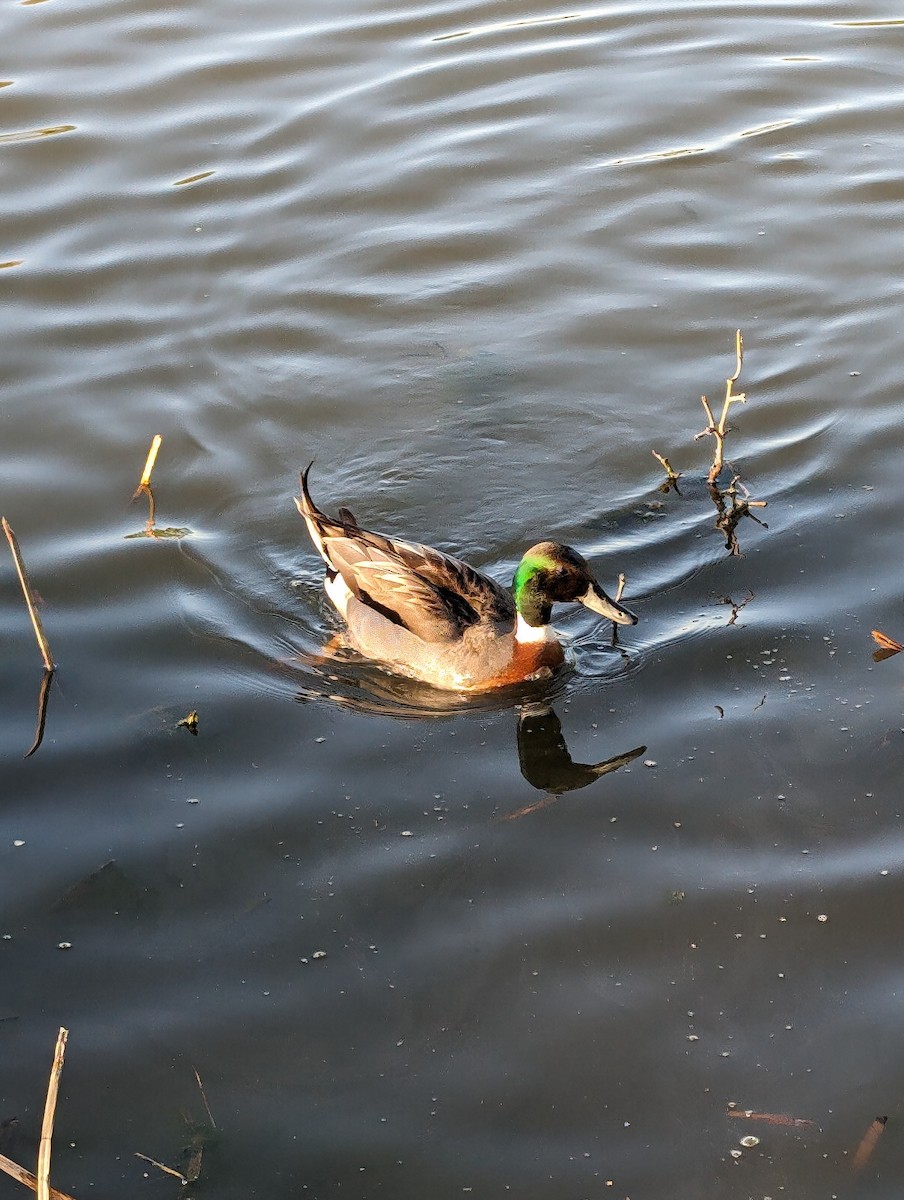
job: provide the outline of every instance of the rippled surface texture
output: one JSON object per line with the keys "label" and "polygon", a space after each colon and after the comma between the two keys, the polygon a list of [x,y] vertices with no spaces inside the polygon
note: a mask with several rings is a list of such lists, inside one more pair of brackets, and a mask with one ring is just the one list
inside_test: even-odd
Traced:
{"label": "rippled surface texture", "polygon": [[[902,639],[900,318],[904,17],[890,3],[637,3],[555,8],[527,0],[413,4],[95,4],[26,0],[3,10],[0,505],[19,537],[58,664],[43,746],[28,761],[41,668],[11,560],[1,544],[0,1150],[32,1166],[56,1027],[71,1029],[56,1126],[53,1181],[72,1196],[173,1196],[181,1186],[133,1153],[185,1168],[184,1148],[207,1118],[193,1071],[198,1070],[218,1129],[203,1151],[204,1193],[221,1198],[649,1198],[898,1196],[902,1171],[904,839],[901,822],[902,658],[873,663],[871,628]],[[506,582],[525,547],[546,536],[574,544],[641,618],[613,648],[607,623],[564,612],[575,667],[532,706],[431,697],[347,656],[321,657],[337,626],[322,596],[320,567],[290,498],[310,457],[315,498],[330,511],[347,504],[366,525],[449,549]],[[737,526],[742,555],[727,555],[704,480],[711,451],[699,395],[720,404],[740,327],[746,350],[725,453],[760,508]],[[183,539],[144,539],[145,503],[128,504],[152,434],[164,436],[154,476],[158,526],[190,529]],[[855,1174],[852,1152],[876,1115],[891,1117],[871,1159]],[[728,1105],[813,1122],[809,1126],[731,1118]],[[596,780],[572,767],[646,750]],[[662,493],[655,449],[682,472],[678,492]],[[196,738],[175,723],[193,708],[201,715]]]}

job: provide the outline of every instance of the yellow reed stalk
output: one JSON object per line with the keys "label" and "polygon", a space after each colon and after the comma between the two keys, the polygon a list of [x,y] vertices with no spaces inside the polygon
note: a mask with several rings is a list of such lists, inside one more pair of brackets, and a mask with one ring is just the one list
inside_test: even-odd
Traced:
{"label": "yellow reed stalk", "polygon": [[42,657],[47,671],[52,672],[55,666],[47,639],[44,633],[40,617],[34,604],[33,593],[15,534],[5,517],[1,517],[0,522],[5,533],[11,550],[31,621]]}
{"label": "yellow reed stalk", "polygon": [[36,1192],[37,1200],[51,1200],[51,1190],[49,1182],[52,1134],[59,1086],[64,1061],[66,1044],[68,1039],[68,1030],[61,1027],[58,1034],[48,1086],[37,1162],[36,1181]]}
{"label": "yellow reed stalk", "polygon": [[139,485],[138,490],[149,487],[152,473],[160,446],[162,442],[162,435],[158,434],[153,438]]}

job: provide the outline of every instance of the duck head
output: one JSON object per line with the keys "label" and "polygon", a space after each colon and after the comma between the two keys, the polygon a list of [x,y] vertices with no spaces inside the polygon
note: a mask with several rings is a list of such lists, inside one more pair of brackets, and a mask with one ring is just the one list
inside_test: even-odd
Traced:
{"label": "duck head", "polygon": [[578,602],[595,612],[619,624],[630,625],[636,624],[638,617],[609,597],[593,576],[585,559],[573,548],[546,540],[531,547],[524,555],[516,571],[512,589],[517,609],[524,621],[533,628],[540,628],[550,623],[552,604],[560,602]]}

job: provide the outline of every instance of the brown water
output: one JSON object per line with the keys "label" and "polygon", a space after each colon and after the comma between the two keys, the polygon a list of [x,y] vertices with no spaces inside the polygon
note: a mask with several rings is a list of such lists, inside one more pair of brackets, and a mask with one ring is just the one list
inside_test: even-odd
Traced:
{"label": "brown water", "polygon": [[[76,1197],[174,1196],[181,1185],[132,1156],[136,1150],[181,1169],[191,1120],[208,1122],[192,1069],[198,1069],[218,1128],[201,1164],[205,1196],[522,1199],[899,1196],[902,1166],[904,837],[901,832],[902,659],[873,664],[871,628],[902,638],[900,331],[904,181],[904,15],[890,3],[626,3],[570,9],[501,0],[388,7],[344,0],[325,9],[279,4],[24,3],[5,7],[0,136],[4,220],[0,506],[20,537],[58,663],[43,746],[29,760],[41,666],[9,556],[1,555],[0,1122],[0,1150],[32,1166],[56,1028],[71,1029],[56,1126],[53,1182]],[[578,546],[610,589],[622,570],[639,623],[612,648],[609,625],[564,613],[576,666],[545,697],[554,711],[434,698],[353,660],[323,667],[314,658],[336,628],[292,495],[310,457],[314,495],[328,509],[347,503],[366,525],[435,543],[507,580],[524,547],[548,535]],[[763,509],[738,525],[742,556],[727,555],[706,488],[701,393],[720,401],[739,327],[747,349],[726,453]],[[190,528],[184,540],[139,540],[147,509],[128,502],[154,432],[165,438],[154,475],[159,525]],[[855,1175],[850,1154],[877,1113],[892,1118],[870,1162]],[[572,768],[643,747],[642,756],[588,785]],[[729,1118],[729,1105],[814,1121],[804,1128]],[[660,494],[655,449],[683,471],[678,493]],[[197,738],[175,725],[192,708],[201,714]]]}

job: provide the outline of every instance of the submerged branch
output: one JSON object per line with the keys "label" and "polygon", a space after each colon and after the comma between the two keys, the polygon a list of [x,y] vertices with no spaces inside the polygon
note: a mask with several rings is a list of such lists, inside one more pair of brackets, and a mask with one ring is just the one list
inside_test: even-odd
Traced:
{"label": "submerged branch", "polygon": [[43,672],[38,704],[38,715],[35,736],[31,747],[23,757],[27,758],[31,756],[38,750],[42,742],[45,730],[47,709],[51,682],[54,674],[54,670],[45,668]]}

